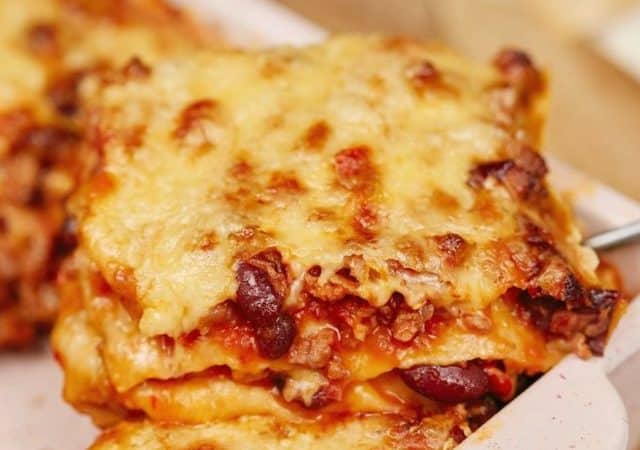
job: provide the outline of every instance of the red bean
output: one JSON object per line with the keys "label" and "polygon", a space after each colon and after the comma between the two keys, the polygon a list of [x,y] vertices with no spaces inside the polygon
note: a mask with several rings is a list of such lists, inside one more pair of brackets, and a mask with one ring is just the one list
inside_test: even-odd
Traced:
{"label": "red bean", "polygon": [[261,355],[268,359],[276,359],[286,354],[292,344],[296,334],[296,327],[294,319],[289,314],[282,314],[277,317],[273,323],[267,325],[261,326],[256,329],[256,341],[258,349]]}
{"label": "red bean", "polygon": [[236,273],[236,277],[238,284],[236,296],[237,302],[242,312],[249,321],[258,326],[265,326],[273,323],[278,316],[282,306],[283,300],[274,288],[266,271],[251,264],[246,262],[242,262],[238,266]]}
{"label": "red bean", "polygon": [[410,388],[423,395],[437,401],[452,403],[468,401],[478,399],[488,391],[488,378],[484,371],[476,365],[469,364],[465,367],[455,366],[422,365],[401,371],[401,375],[404,381]]}

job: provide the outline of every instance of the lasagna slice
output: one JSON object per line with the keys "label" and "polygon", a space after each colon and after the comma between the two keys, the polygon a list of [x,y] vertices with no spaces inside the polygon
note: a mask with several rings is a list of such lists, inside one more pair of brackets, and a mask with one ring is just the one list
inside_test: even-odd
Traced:
{"label": "lasagna slice", "polygon": [[597,256],[579,244],[581,237],[568,210],[546,182],[547,166],[537,149],[545,111],[545,79],[524,52],[503,50],[490,66],[473,63],[439,46],[398,38],[346,35],[309,48],[244,51],[197,52],[153,65],[143,76],[104,75],[88,79],[82,88],[83,100],[93,114],[87,146],[103,155],[99,169],[73,200],[81,244],[60,275],[63,309],[54,334],[55,353],[66,374],[65,399],[105,428],[121,422],[104,436],[95,448],[161,448],[246,447],[248,441],[269,448],[331,448],[327,442],[350,448],[452,448],[533,380],[572,350],[584,357],[602,353],[613,316],[623,307],[617,291],[603,288],[596,273]]}
{"label": "lasagna slice", "polygon": [[[60,261],[75,246],[74,223],[66,218],[63,203],[79,179],[83,179],[94,164],[96,154],[90,149],[78,150],[84,128],[77,102],[76,88],[83,77],[93,71],[111,66],[119,67],[134,56],[149,60],[197,46],[212,40],[179,11],[168,6],[160,0],[0,0],[0,57],[3,62],[0,72],[0,349],[23,347],[33,342],[38,328],[48,328],[56,314],[58,302],[54,287],[55,274]],[[134,60],[124,69],[133,75],[143,73],[147,68],[138,60]]]}

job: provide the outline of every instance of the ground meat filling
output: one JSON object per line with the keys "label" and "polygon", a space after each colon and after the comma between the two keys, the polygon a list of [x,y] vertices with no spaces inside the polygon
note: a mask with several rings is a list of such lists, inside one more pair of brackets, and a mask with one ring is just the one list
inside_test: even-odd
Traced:
{"label": "ground meat filling", "polygon": [[474,189],[481,189],[488,178],[494,178],[503,185],[515,200],[532,200],[545,194],[544,178],[549,171],[544,160],[540,154],[524,144],[514,143],[511,152],[514,158],[480,164],[470,171],[467,184]]}
{"label": "ground meat filling", "polygon": [[[516,299],[519,314],[539,330],[550,335],[550,337],[559,337],[568,341],[576,340],[578,345],[577,352],[580,356],[602,355],[607,334],[611,320],[613,308],[620,298],[620,293],[616,291],[597,288],[592,288],[585,291],[584,295],[571,302],[564,302],[554,297],[548,296],[535,297],[524,291],[516,291],[508,294]],[[586,344],[587,348],[583,348],[582,343]]]}

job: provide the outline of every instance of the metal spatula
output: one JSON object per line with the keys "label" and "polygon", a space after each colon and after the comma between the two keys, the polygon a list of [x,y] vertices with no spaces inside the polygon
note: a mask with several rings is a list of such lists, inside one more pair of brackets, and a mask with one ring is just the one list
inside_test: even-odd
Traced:
{"label": "metal spatula", "polygon": [[638,221],[632,222],[619,227],[602,232],[591,236],[584,240],[583,244],[597,251],[611,249],[631,242],[640,240],[640,220]]}

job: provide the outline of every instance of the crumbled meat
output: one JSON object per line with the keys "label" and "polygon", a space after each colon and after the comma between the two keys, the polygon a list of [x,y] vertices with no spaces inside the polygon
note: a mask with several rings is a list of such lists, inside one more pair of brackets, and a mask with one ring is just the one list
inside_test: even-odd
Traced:
{"label": "crumbled meat", "polygon": [[556,311],[552,316],[549,327],[549,332],[566,337],[570,337],[577,332],[584,330],[591,323],[597,319],[597,314],[592,312],[586,312],[582,313],[563,310]]}
{"label": "crumbled meat", "polygon": [[302,365],[314,369],[318,369],[327,366],[332,355],[332,347],[337,341],[337,332],[330,328],[322,328],[313,334],[303,336],[299,335],[289,351],[288,360],[290,363]]}
{"label": "crumbled meat", "polygon": [[505,175],[514,165],[513,161],[509,160],[502,160],[504,161],[491,162],[480,164],[471,170],[467,183],[471,187],[475,189],[480,189],[483,185],[486,179],[490,177],[493,177],[497,179],[502,179]]}
{"label": "crumbled meat", "polygon": [[470,403],[467,406],[468,423],[471,431],[475,431],[499,411],[500,407],[495,399],[488,395],[476,401]]}
{"label": "crumbled meat", "polygon": [[448,234],[437,236],[435,239],[439,249],[444,255],[446,263],[452,266],[458,265],[463,261],[465,253],[468,247],[468,245],[464,238],[457,234],[453,233],[448,233]]}
{"label": "crumbled meat", "polygon": [[405,301],[403,295],[397,292],[394,292],[388,301],[377,310],[377,318],[378,322],[386,326],[390,326],[396,318],[398,312],[403,306]]}
{"label": "crumbled meat", "polygon": [[283,398],[288,402],[298,401],[308,407],[312,405],[314,400],[314,396],[323,388],[331,384],[324,376],[317,372],[308,370],[294,370],[285,381],[282,391]]}
{"label": "crumbled meat", "polygon": [[327,377],[331,380],[338,380],[343,379],[349,376],[350,372],[345,366],[341,358],[337,355],[333,355],[330,359],[327,368]]}
{"label": "crumbled meat", "polygon": [[524,200],[529,200],[546,193],[544,178],[548,171],[545,161],[539,153],[524,144],[514,143],[511,150],[514,155],[513,159],[484,163],[480,164],[471,170],[467,183],[471,188],[480,189],[488,177],[492,177],[501,182],[514,198]]}
{"label": "crumbled meat", "polygon": [[406,75],[410,85],[416,93],[420,94],[429,88],[438,87],[441,81],[441,75],[434,65],[430,62],[426,60],[420,60],[422,61],[415,62],[409,65],[406,70]]}
{"label": "crumbled meat", "polygon": [[493,324],[490,317],[489,317],[482,311],[471,312],[462,314],[462,322],[467,329],[477,332],[481,333],[485,333],[489,332],[492,328]]}
{"label": "crumbled meat", "polygon": [[525,52],[515,49],[503,49],[494,59],[494,64],[498,70],[502,73],[508,83],[516,88],[520,91],[527,94],[540,88],[542,81],[541,75],[535,66],[532,60]]}
{"label": "crumbled meat", "polygon": [[342,324],[347,325],[356,339],[362,341],[366,338],[373,326],[372,320],[377,310],[369,304],[366,300],[356,297],[348,296],[343,299],[336,302],[332,302],[328,304],[329,314],[334,321],[336,325]]}
{"label": "crumbled meat", "polygon": [[328,405],[329,404],[336,401],[340,401],[342,398],[342,390],[339,385],[333,384],[329,384],[322,387],[315,393],[311,399],[310,403],[306,406],[311,409],[318,409]]}
{"label": "crumbled meat", "polygon": [[596,288],[588,289],[587,298],[590,305],[595,308],[600,310],[612,307],[619,300],[620,296],[620,292],[616,290]]}
{"label": "crumbled meat", "polygon": [[419,333],[424,329],[425,322],[432,318],[434,312],[434,308],[432,304],[428,303],[417,310],[413,310],[407,307],[399,309],[391,327],[392,336],[397,340],[403,342],[409,342]]}
{"label": "crumbled meat", "polygon": [[558,257],[552,257],[543,271],[534,280],[535,289],[558,300],[566,303],[571,308],[576,306],[580,306],[584,296],[583,288],[578,280],[565,263]]}

